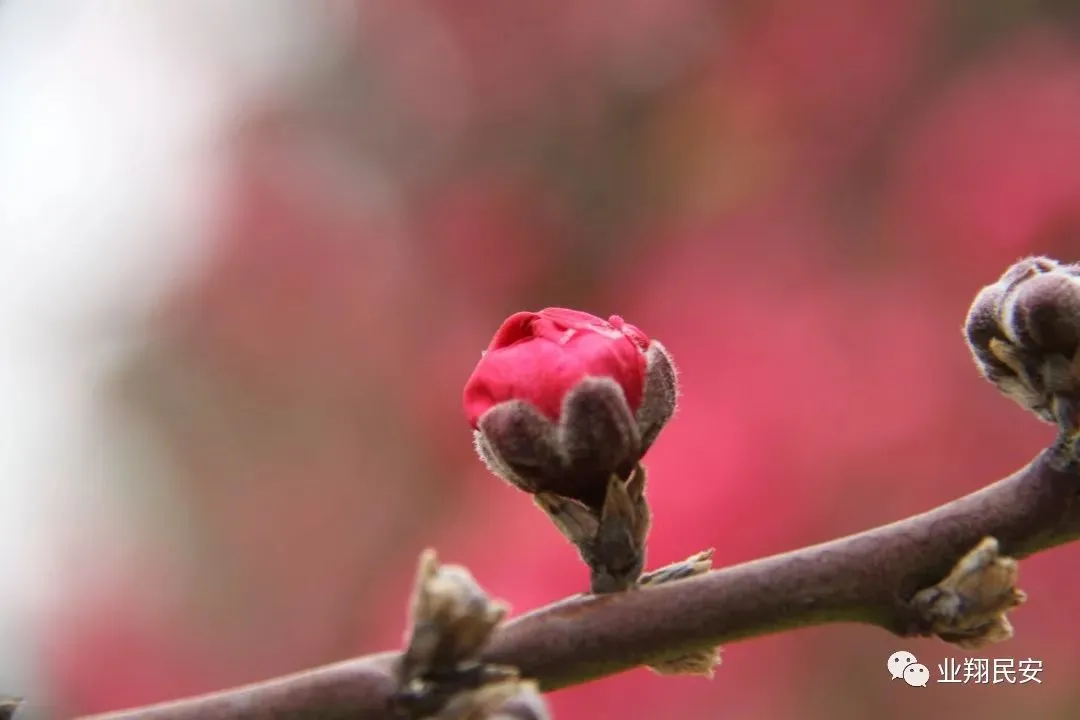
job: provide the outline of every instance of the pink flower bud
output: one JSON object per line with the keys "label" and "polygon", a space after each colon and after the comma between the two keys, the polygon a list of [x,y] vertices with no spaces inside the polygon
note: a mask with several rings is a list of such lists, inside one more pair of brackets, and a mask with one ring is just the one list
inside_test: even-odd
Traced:
{"label": "pink flower bud", "polygon": [[463,399],[468,420],[476,432],[477,451],[492,471],[529,493],[548,492],[576,499],[595,509],[603,505],[607,485],[612,473],[626,479],[674,411],[677,393],[675,369],[664,347],[615,315],[606,321],[582,311],[550,307],[541,311],[515,313],[503,323],[466,384]]}

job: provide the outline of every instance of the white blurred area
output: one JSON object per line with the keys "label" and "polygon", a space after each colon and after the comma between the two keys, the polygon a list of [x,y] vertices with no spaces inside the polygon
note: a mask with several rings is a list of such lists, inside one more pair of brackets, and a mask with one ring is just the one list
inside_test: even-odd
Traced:
{"label": "white blurred area", "polygon": [[[0,510],[3,514],[0,555],[0,691],[34,696],[49,691],[33,666],[39,631],[53,614],[117,570],[148,536],[135,527],[133,502],[168,503],[170,465],[133,422],[111,403],[108,389],[112,374],[153,337],[152,311],[204,261],[225,171],[223,148],[237,118],[261,103],[286,105],[344,51],[344,33],[353,21],[346,4],[301,0],[0,0]],[[185,532],[179,510],[152,531],[165,535]]]}

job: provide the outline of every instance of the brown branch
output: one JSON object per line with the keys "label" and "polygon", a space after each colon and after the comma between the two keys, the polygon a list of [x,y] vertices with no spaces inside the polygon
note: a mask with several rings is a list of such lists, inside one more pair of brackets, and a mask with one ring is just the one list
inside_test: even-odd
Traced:
{"label": "brown branch", "polygon": [[[519,667],[523,676],[537,679],[544,690],[552,690],[611,675],[676,654],[790,629],[836,622],[856,622],[877,626],[899,635],[928,635],[926,622],[909,602],[917,591],[941,581],[960,558],[988,535],[999,539],[1002,553],[1019,558],[1080,538],[1080,478],[1074,469],[1062,470],[1061,453],[1049,449],[1011,477],[921,515],[844,538],[671,583],[620,594],[573,597],[513,619],[497,631],[484,656],[487,661]],[[168,704],[96,716],[92,720],[246,720],[260,718],[355,718],[389,720],[388,702],[395,689],[391,668],[399,653],[383,653],[316,669],[267,682]]]}

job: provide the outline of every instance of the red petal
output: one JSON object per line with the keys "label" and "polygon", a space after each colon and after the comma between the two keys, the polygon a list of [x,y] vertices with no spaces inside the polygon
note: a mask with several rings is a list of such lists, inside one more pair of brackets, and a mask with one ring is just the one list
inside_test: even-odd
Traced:
{"label": "red petal", "polygon": [[515,343],[533,336],[533,324],[538,315],[531,312],[518,312],[507,318],[500,327],[488,346],[489,351],[507,347]]}
{"label": "red petal", "polygon": [[537,315],[547,319],[566,329],[611,328],[610,324],[602,318],[583,311],[565,308],[551,307],[539,311]]}

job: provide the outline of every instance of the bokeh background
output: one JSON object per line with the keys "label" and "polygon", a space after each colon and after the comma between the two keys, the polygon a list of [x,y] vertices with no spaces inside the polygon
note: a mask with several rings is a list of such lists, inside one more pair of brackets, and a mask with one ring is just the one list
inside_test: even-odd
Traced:
{"label": "bokeh background", "polygon": [[[969,300],[1016,258],[1036,252],[1074,261],[1080,253],[1080,4],[1051,0],[832,0],[828,3],[682,0],[301,2],[7,0],[0,8],[0,488],[3,508],[0,680],[59,714],[101,711],[201,692],[399,645],[415,558],[424,546],[469,567],[490,591],[523,611],[581,590],[586,576],[574,553],[524,497],[488,475],[472,453],[460,388],[503,316],[556,304],[623,316],[666,344],[682,369],[682,409],[651,452],[652,566],[713,546],[721,566],[888,523],[973,490],[1024,465],[1053,435],[979,379],[959,333]],[[659,678],[644,669],[550,696],[557,719],[740,719],[1073,718],[1079,714],[1075,550],[1067,546],[1022,564],[1029,604],[1014,614],[1017,638],[977,656],[1042,661],[1041,683],[910,688],[888,678],[886,657],[903,646],[930,666],[970,654],[934,640],[902,642],[875,629],[838,625],[730,645],[715,680]]]}

